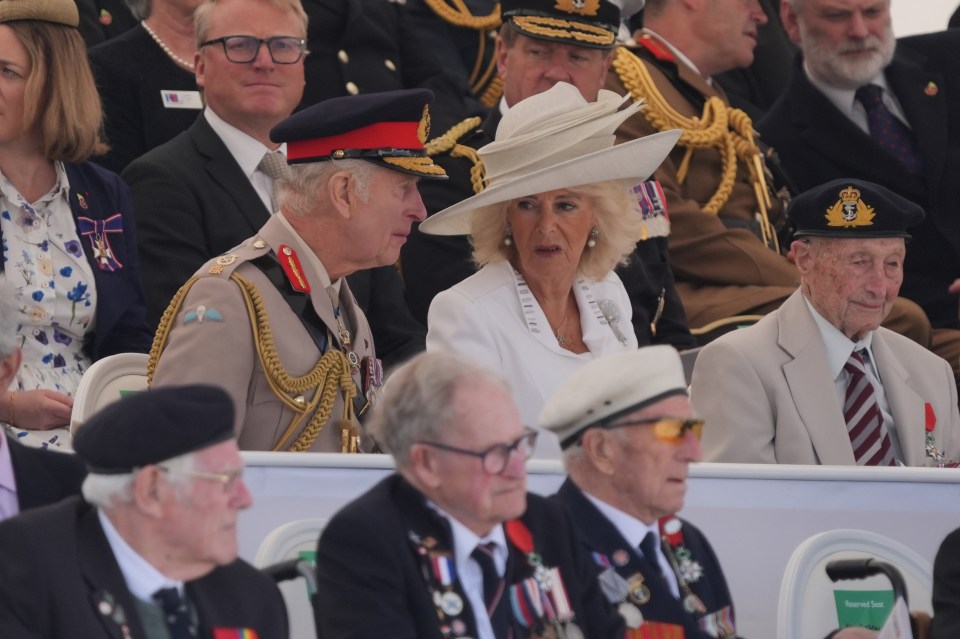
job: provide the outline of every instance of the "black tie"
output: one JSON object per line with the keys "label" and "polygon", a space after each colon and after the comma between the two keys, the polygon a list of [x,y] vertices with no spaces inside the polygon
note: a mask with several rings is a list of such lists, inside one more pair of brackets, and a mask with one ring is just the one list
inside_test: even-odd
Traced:
{"label": "black tie", "polygon": [[659,561],[657,551],[657,547],[659,539],[656,533],[650,530],[641,542],[640,547],[642,554],[651,566],[656,575],[662,578],[664,577]]}
{"label": "black tie", "polygon": [[870,135],[884,150],[899,160],[909,173],[916,174],[922,170],[922,163],[916,147],[912,131],[890,111],[883,101],[883,89],[877,84],[867,84],[857,89],[855,96],[857,100],[861,102],[866,110]]}
{"label": "black tie", "polygon": [[153,598],[162,608],[171,639],[192,639],[198,636],[197,629],[192,622],[190,612],[186,600],[182,598],[177,588],[163,588],[153,593]]}
{"label": "black tie", "polygon": [[476,561],[482,571],[484,599],[494,635],[498,639],[504,639],[507,635],[509,623],[509,613],[507,605],[500,605],[504,600],[505,581],[499,574],[496,568],[493,551],[496,545],[493,541],[485,544],[478,544],[471,554],[471,558]]}

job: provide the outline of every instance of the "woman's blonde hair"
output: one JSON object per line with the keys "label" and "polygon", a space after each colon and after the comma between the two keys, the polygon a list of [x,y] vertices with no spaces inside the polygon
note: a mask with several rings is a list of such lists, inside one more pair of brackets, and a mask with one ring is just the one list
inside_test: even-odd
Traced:
{"label": "woman's blonde hair", "polygon": [[[597,232],[596,247],[585,247],[581,255],[578,272],[586,278],[597,281],[602,279],[620,263],[626,263],[636,244],[642,238],[642,221],[629,200],[632,181],[608,181],[569,188],[565,190],[589,198],[593,207]],[[473,215],[470,240],[473,247],[473,260],[479,266],[506,260],[513,260],[517,255],[515,245],[507,246],[504,242],[507,230],[507,213],[511,200],[476,209]]]}
{"label": "woman's blonde hair", "polygon": [[27,51],[30,67],[26,80],[24,103],[23,134],[36,128],[40,138],[41,151],[45,157],[53,161],[80,162],[107,151],[108,147],[100,137],[102,114],[101,102],[88,61],[85,43],[76,28],[38,20],[21,20],[7,22]]}

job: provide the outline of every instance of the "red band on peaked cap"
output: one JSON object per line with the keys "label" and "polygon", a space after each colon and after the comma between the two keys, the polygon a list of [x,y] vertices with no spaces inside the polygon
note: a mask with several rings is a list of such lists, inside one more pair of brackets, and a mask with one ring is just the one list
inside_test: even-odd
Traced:
{"label": "red band on peaked cap", "polygon": [[287,155],[289,162],[316,159],[327,159],[334,151],[350,149],[357,150],[390,149],[423,150],[424,146],[417,135],[419,122],[380,122],[337,135],[312,139],[287,142]]}

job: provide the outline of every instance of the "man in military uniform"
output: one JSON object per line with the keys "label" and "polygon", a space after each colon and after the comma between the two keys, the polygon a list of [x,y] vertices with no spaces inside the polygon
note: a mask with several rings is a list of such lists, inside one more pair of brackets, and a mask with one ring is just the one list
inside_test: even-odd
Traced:
{"label": "man in military uniform", "polygon": [[427,107],[432,94],[425,90],[406,90],[332,99],[291,116],[270,131],[274,142],[286,143],[291,175],[276,181],[279,212],[256,235],[235,249],[207,263],[178,293],[160,326],[151,360],[152,386],[199,380],[214,382],[226,388],[237,406],[235,425],[241,448],[255,450],[370,451],[376,444],[361,431],[358,420],[382,385],[382,371],[367,322],[344,278],[358,269],[394,264],[414,222],[426,216],[416,185],[419,177],[444,178],[443,171],[424,155],[423,144],[429,129]]}
{"label": "man in military uniform", "polygon": [[[483,169],[475,150],[492,141],[503,112],[521,100],[544,91],[561,80],[576,86],[588,101],[595,101],[605,79],[612,58],[620,19],[620,8],[606,0],[580,7],[575,2],[548,0],[508,0],[500,5],[504,21],[496,45],[496,57],[505,95],[481,126],[480,118],[469,119],[429,143],[428,149],[452,177],[447,183],[428,185],[423,194],[430,215],[479,192],[483,187]],[[662,202],[656,197],[646,201],[648,239],[638,243],[629,265],[615,269],[631,298],[633,323],[639,344],[670,343],[680,348],[693,345],[668,262],[666,236],[670,229]],[[403,251],[402,264],[410,309],[420,321],[425,321],[432,297],[476,272],[466,237],[438,237],[415,233]]]}
{"label": "man in military uniform", "polygon": [[681,636],[691,639],[737,636],[732,601],[720,564],[705,536],[695,526],[675,516],[683,508],[689,464],[701,460],[700,434],[704,423],[693,415],[681,361],[675,349],[661,344],[592,361],[572,376],[549,400],[541,413],[540,425],[557,433],[564,451],[564,465],[569,476],[553,499],[567,507],[594,559],[601,587],[632,629],[642,628],[637,636]]}

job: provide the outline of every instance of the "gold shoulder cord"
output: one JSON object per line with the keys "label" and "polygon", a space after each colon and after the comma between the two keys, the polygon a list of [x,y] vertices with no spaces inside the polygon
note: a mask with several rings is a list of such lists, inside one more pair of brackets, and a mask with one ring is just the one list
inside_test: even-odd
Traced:
{"label": "gold shoulder cord", "polygon": [[[353,399],[358,391],[351,375],[351,367],[343,352],[332,348],[323,354],[313,369],[301,377],[291,377],[284,368],[277,353],[268,316],[259,292],[252,283],[234,272],[229,276],[240,288],[249,315],[256,350],[270,388],[283,404],[295,412],[294,418],[274,448],[274,452],[282,449],[308,413],[313,412],[313,416],[298,437],[286,450],[297,452],[305,451],[310,448],[330,418],[339,391],[343,391],[344,415],[340,424],[342,452],[359,452],[359,435],[354,414]],[[148,386],[152,383],[158,359],[168,339],[173,320],[177,315],[187,293],[198,279],[195,275],[181,287],[162,316],[150,352],[147,368]],[[303,394],[312,390],[317,390],[309,401],[304,401]]]}
{"label": "gold shoulder cord", "polygon": [[637,100],[643,99],[645,106],[642,112],[647,121],[658,130],[680,129],[682,134],[677,144],[687,149],[678,169],[678,178],[681,184],[686,180],[693,150],[715,148],[720,152],[722,163],[722,174],[717,190],[703,208],[708,213],[717,214],[729,199],[736,177],[738,159],[746,163],[758,205],[761,239],[768,246],[779,252],[777,236],[769,219],[770,197],[767,187],[761,155],[755,143],[751,118],[741,110],[727,106],[719,97],[712,96],[707,99],[700,117],[686,117],[671,107],[659,92],[644,63],[633,53],[621,46],[617,50],[613,65],[623,84]]}
{"label": "gold shoulder cord", "polygon": [[488,32],[494,31],[500,27],[501,22],[499,2],[487,16],[475,16],[462,0],[424,0],[427,6],[440,18],[451,25],[477,31],[478,42],[476,63],[468,80],[469,87],[474,96],[482,87],[487,86],[486,90],[477,97],[484,106],[492,109],[502,94],[502,80],[493,77],[496,72],[496,61],[492,56],[486,68],[482,68],[488,42]]}
{"label": "gold shoulder cord", "polygon": [[448,152],[451,158],[466,157],[472,164],[470,173],[471,177],[471,185],[475,193],[479,193],[484,189],[485,170],[476,150],[471,147],[459,144],[458,140],[464,135],[480,126],[482,121],[480,117],[470,117],[452,127],[446,133],[431,140],[425,146],[425,152],[431,157]]}

